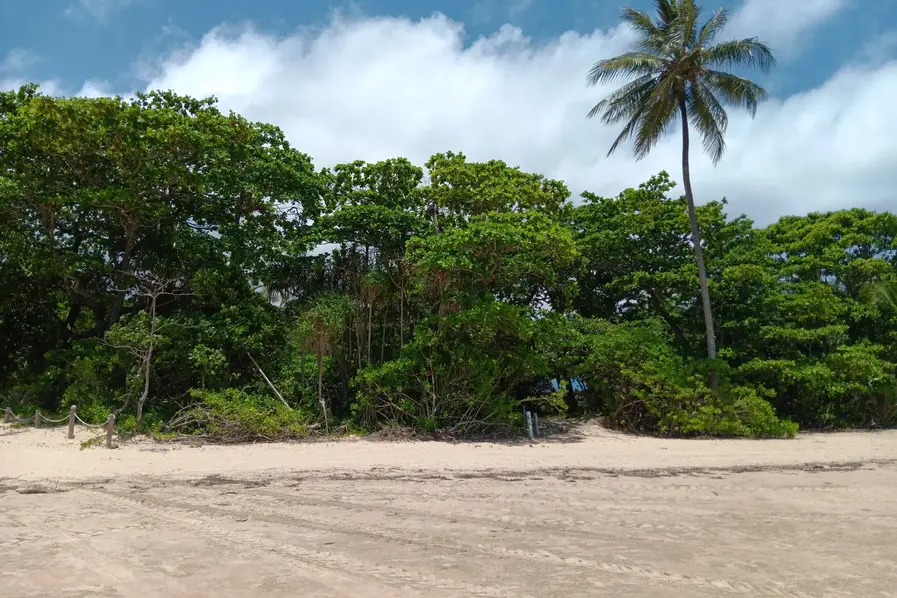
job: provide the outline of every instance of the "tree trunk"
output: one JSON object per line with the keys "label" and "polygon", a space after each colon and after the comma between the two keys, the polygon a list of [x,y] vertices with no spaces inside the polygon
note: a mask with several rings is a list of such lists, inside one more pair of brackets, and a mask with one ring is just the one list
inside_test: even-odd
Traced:
{"label": "tree trunk", "polygon": [[[683,179],[696,263],[698,271],[706,334],[707,355],[710,360],[716,360],[716,345],[714,327],[708,282],[701,244],[701,240],[690,177],[689,156],[689,137],[688,114],[684,99],[680,99],[679,106],[682,123],[682,159]],[[712,366],[710,385],[713,390],[718,389],[718,379],[715,366]]]}
{"label": "tree trunk", "polygon": [[369,366],[372,361],[372,351],[371,347],[372,343],[372,317],[373,299],[369,297],[368,306],[367,333],[367,362]]}
{"label": "tree trunk", "polygon": [[304,349],[300,343],[300,380],[301,388],[300,392],[303,399],[305,394],[306,379],[305,374],[305,358]]}
{"label": "tree trunk", "polygon": [[405,319],[404,314],[404,306],[405,302],[404,291],[404,283],[400,288],[400,318],[399,331],[400,353],[404,345],[404,323]]}
{"label": "tree trunk", "polygon": [[317,355],[318,363],[318,400],[321,405],[325,423],[325,431],[329,433],[329,425],[326,405],[323,398],[323,389],[322,385],[323,371],[323,353],[319,351]]}
{"label": "tree trunk", "polygon": [[78,303],[72,303],[70,298],[70,305],[68,314],[64,326],[63,333],[66,337],[67,341],[70,340],[72,334],[76,323],[81,313],[82,305]]}
{"label": "tree trunk", "polygon": [[151,365],[152,354],[150,352],[146,358],[146,362],[144,366],[144,386],[143,391],[137,403],[136,417],[135,422],[135,428],[138,432],[140,431],[144,405],[148,397],[150,387]]}
{"label": "tree trunk", "polygon": [[384,313],[381,330],[381,337],[380,356],[379,363],[383,365],[385,358],[385,352],[387,331],[388,317],[388,310],[384,310]]}
{"label": "tree trunk", "polygon": [[362,369],[363,349],[363,336],[362,326],[363,318],[360,308],[356,307],[354,321],[354,325],[356,340],[357,371]]}
{"label": "tree trunk", "polygon": [[149,338],[146,351],[142,354],[144,373],[144,385],[142,393],[137,402],[137,407],[135,423],[135,427],[136,431],[140,431],[143,409],[145,403],[148,397],[150,387],[151,367],[153,356],[153,352],[155,341],[155,329],[156,303],[158,295],[156,287],[152,289],[149,317]]}

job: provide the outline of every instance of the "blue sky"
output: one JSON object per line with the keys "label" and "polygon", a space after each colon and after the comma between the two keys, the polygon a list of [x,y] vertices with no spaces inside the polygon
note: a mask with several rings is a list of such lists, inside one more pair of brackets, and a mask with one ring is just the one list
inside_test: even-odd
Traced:
{"label": "blue sky", "polygon": [[[286,36],[301,27],[325,26],[335,9],[351,14],[406,16],[416,20],[440,12],[464,25],[468,41],[492,32],[503,23],[517,25],[536,41],[548,41],[569,30],[585,33],[614,26],[623,0],[457,0],[446,2],[411,0],[365,0],[343,4],[324,1],[252,0],[45,0],[32,2],[8,2],[0,26],[0,55],[16,49],[29,53],[28,66],[20,74],[36,80],[56,79],[68,87],[78,87],[84,80],[100,78],[123,88],[143,86],[134,71],[134,63],[142,56],[166,51],[201,37],[215,27],[224,24],[239,26],[250,21],[263,31]],[[890,0],[853,0],[834,18],[800,41],[806,51],[783,63],[768,83],[781,95],[818,85],[869,41],[888,32],[897,25],[897,2]],[[738,0],[718,0],[706,4],[708,11],[721,7],[736,11],[742,3]],[[628,0],[625,5],[650,11],[652,0]]]}
{"label": "blue sky", "polygon": [[[350,3],[274,0],[39,0],[7,3],[0,10],[0,82],[5,88],[32,79],[53,93],[125,94],[151,87],[170,87],[185,94],[218,96],[224,106],[282,126],[296,145],[322,163],[405,155],[421,162],[434,151],[461,150],[476,158],[496,157],[567,181],[575,192],[585,188],[610,195],[665,167],[676,177],[675,139],[661,145],[651,158],[636,164],[626,155],[606,160],[603,153],[614,133],[582,117],[601,90],[584,91],[584,74],[591,62],[626,49],[629,38],[617,25],[621,0],[466,0],[440,3],[406,0],[366,0]],[[773,96],[754,121],[732,116],[727,157],[717,169],[698,162],[695,178],[711,198],[729,197],[735,209],[763,221],[788,212],[828,209],[857,202],[875,208],[894,204],[896,142],[866,137],[892,121],[893,97],[879,102],[897,88],[897,3],[893,0],[717,0],[704,3],[708,11],[722,6],[732,11],[731,28],[724,37],[758,36],[776,49],[780,64],[770,76],[758,78]],[[652,0],[628,0],[627,5],[649,10]]]}

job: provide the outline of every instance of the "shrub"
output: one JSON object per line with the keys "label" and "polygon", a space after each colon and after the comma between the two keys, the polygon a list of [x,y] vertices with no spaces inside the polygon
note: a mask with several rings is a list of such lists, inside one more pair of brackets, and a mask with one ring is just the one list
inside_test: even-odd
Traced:
{"label": "shrub", "polygon": [[[661,414],[661,431],[675,431],[681,434],[703,434],[715,436],[732,436],[766,438],[786,437],[793,438],[798,430],[797,424],[777,417],[771,404],[755,389],[750,387],[725,385],[720,390],[719,398],[714,399],[709,391],[705,390],[701,399],[678,405],[670,405],[655,407]],[[674,426],[668,425],[667,422],[675,422]]]}
{"label": "shrub", "polygon": [[754,359],[738,367],[737,376],[744,381],[777,389],[775,403],[777,410],[792,414],[803,425],[830,428],[876,425],[897,425],[897,373],[893,364],[883,359],[884,347],[866,344],[839,348],[823,359]]}
{"label": "shrub", "polygon": [[529,400],[524,392],[519,396],[514,392],[520,383],[546,374],[548,369],[544,357],[536,347],[541,334],[540,321],[533,310],[489,299],[466,308],[431,317],[416,326],[413,340],[405,345],[399,357],[382,364],[365,368],[355,376],[354,383],[358,391],[352,412],[362,424],[372,427],[377,424],[407,426],[429,431],[437,430],[458,433],[502,432],[522,427],[521,402]]}
{"label": "shrub", "polygon": [[190,394],[197,402],[176,416],[163,428],[163,432],[175,432],[194,435],[216,442],[274,441],[301,438],[308,435],[307,417],[303,412],[291,410],[278,401],[265,396],[253,395],[234,389],[215,391],[203,389],[191,389]]}
{"label": "shrub", "polygon": [[675,353],[661,323],[649,322],[614,324],[604,323],[584,337],[588,353],[577,373],[585,380],[601,411],[613,426],[627,431],[676,435],[750,436],[755,437],[793,437],[797,430],[797,424],[779,418],[759,387],[733,385],[727,380],[724,364],[714,364],[723,379],[719,391],[713,394],[706,384],[709,363],[698,361],[688,362]]}

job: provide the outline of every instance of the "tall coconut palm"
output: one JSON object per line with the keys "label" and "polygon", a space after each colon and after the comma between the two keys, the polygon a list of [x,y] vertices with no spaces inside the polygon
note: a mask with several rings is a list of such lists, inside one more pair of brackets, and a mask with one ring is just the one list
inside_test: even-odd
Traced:
{"label": "tall coconut palm", "polygon": [[720,69],[735,67],[755,67],[767,72],[776,62],[769,47],[753,38],[715,43],[715,38],[727,23],[728,13],[722,8],[701,24],[701,11],[694,0],[655,0],[657,20],[644,12],[629,8],[623,8],[622,20],[636,31],[638,38],[631,52],[595,63],[586,78],[590,85],[609,83],[626,78],[628,82],[594,106],[588,114],[589,118],[600,115],[603,123],[611,125],[625,122],[623,129],[610,148],[608,156],[623,142],[633,137],[634,157],[641,159],[646,156],[664,134],[679,120],[682,128],[682,175],[699,278],[706,330],[707,353],[711,360],[716,358],[716,345],[710,297],[691,183],[689,163],[689,124],[700,134],[704,148],[715,165],[724,153],[728,120],[724,104],[744,108],[754,117],[759,103],[767,97],[765,90],[750,80]]}

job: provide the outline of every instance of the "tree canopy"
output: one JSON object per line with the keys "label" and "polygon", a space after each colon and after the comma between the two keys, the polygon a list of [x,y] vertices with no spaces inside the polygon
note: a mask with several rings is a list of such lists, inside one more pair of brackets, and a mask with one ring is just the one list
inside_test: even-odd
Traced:
{"label": "tree canopy", "polygon": [[[162,434],[177,432],[240,440],[304,435],[316,426],[368,430],[397,425],[446,433],[513,431],[521,426],[523,407],[548,415],[595,411],[621,429],[673,435],[791,435],[796,429],[897,424],[897,316],[891,291],[897,279],[897,215],[857,209],[788,217],[762,229],[743,216],[729,217],[721,200],[696,207],[719,332],[719,357],[711,363],[701,351],[704,323],[685,198],[670,196],[675,184],[665,172],[612,198],[586,193],[575,202],[564,184],[495,160],[475,163],[459,153],[436,154],[420,167],[403,158],[317,169],[276,127],[220,111],[215,103],[158,91],[131,99],[49,98],[30,86],[0,96],[0,401],[21,413],[37,408],[60,411],[75,403],[82,417],[98,422],[117,411],[120,425]],[[708,389],[706,373],[713,366],[719,373],[719,392]]]}

